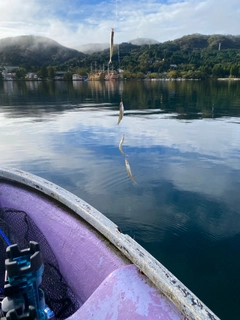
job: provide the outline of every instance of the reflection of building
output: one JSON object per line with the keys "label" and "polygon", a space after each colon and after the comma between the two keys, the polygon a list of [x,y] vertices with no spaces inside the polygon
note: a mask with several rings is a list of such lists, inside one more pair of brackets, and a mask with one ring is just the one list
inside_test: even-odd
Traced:
{"label": "reflection of building", "polygon": [[85,90],[81,88],[86,88],[86,87],[88,83],[87,81],[72,81],[73,88],[76,90],[80,90],[78,91]]}
{"label": "reflection of building", "polygon": [[98,93],[100,92],[104,92],[105,90],[105,82],[101,81],[92,81],[88,82],[88,85],[92,92],[92,93],[94,92]]}
{"label": "reflection of building", "polygon": [[26,81],[25,83],[26,87],[29,91],[33,91],[38,89],[41,85],[41,82],[39,81]]}

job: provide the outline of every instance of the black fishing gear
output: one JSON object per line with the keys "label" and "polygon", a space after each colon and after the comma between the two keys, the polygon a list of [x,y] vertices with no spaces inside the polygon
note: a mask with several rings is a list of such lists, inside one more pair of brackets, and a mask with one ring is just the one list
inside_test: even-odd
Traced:
{"label": "black fishing gear", "polygon": [[46,320],[55,318],[52,310],[46,305],[44,293],[40,286],[41,285],[44,266],[38,242],[30,241],[29,243],[29,247],[20,251],[17,244],[12,245],[7,247],[6,251],[7,257],[5,261],[5,268],[6,272],[4,290],[4,298],[1,303],[1,311],[3,315],[0,320],[19,320],[17,319],[26,320]]}

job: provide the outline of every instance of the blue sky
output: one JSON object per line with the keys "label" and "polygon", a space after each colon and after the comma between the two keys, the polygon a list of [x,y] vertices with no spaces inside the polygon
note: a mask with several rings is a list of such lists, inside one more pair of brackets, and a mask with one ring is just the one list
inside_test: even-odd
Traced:
{"label": "blue sky", "polygon": [[218,33],[240,35],[240,29],[239,21],[240,13],[240,0],[118,0],[25,0],[0,0],[0,38],[31,34],[49,37],[68,47],[75,48],[83,44],[94,43],[104,43],[109,42],[109,37],[111,28],[115,28],[115,43],[127,42],[133,39],[142,37],[155,39],[161,42],[178,38],[184,35],[195,33],[208,34],[213,34]]}

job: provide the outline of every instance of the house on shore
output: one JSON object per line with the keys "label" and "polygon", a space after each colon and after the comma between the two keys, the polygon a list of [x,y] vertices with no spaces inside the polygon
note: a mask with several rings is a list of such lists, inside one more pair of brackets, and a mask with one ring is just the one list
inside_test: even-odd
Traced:
{"label": "house on shore", "polygon": [[63,80],[64,78],[64,76],[66,72],[62,71],[58,71],[54,73],[56,74],[55,75],[54,79],[57,80]]}
{"label": "house on shore", "polygon": [[16,70],[20,67],[16,66],[3,66],[3,70],[2,72],[3,78],[4,80],[8,80],[10,81],[15,79],[16,75]]}
{"label": "house on shore", "polygon": [[75,81],[85,81],[87,77],[88,76],[82,76],[78,74],[73,74],[72,76],[72,80]]}
{"label": "house on shore", "polygon": [[30,80],[38,80],[38,77],[36,73],[30,72],[26,74],[25,79]]}

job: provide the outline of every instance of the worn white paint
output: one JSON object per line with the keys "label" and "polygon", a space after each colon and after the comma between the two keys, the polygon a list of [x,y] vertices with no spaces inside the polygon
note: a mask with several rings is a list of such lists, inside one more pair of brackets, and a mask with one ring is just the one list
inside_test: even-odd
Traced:
{"label": "worn white paint", "polygon": [[46,180],[31,174],[15,169],[0,167],[0,177],[7,178],[21,183],[36,189],[59,201],[74,211],[103,235],[135,265],[151,280],[156,287],[160,289],[163,293],[185,316],[188,320],[219,320],[219,318],[209,309],[186,287],[169,271],[165,267],[129,236],[121,233],[116,225],[101,213],[84,201],[66,190]]}

